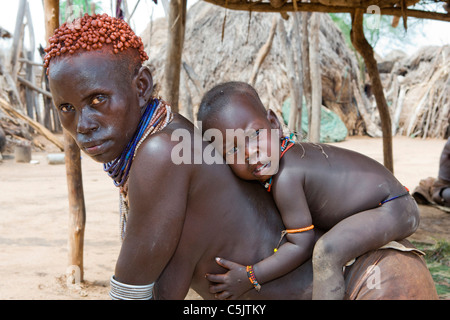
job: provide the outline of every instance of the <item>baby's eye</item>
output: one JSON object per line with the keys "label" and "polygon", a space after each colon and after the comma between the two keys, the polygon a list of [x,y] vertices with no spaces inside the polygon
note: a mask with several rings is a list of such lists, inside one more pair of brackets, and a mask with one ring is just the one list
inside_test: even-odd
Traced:
{"label": "baby's eye", "polygon": [[252,139],[256,138],[260,133],[260,129],[257,130],[253,132],[249,135],[249,138]]}
{"label": "baby's eye", "polygon": [[236,147],[231,148],[230,150],[226,152],[226,156],[229,156],[235,154],[238,150],[238,148]]}
{"label": "baby's eye", "polygon": [[106,100],[106,96],[102,95],[98,95],[94,97],[91,101],[91,105],[97,105],[105,101]]}
{"label": "baby's eye", "polygon": [[64,104],[59,106],[59,110],[64,113],[74,111],[74,107],[72,105],[68,104]]}

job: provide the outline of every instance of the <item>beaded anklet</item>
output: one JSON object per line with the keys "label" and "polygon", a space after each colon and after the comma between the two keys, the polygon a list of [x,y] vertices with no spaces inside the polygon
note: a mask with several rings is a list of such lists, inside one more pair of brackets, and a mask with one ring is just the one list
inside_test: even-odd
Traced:
{"label": "beaded anklet", "polygon": [[257,281],[254,272],[253,267],[254,266],[250,265],[246,267],[247,276],[249,279],[249,280],[253,285],[256,291],[258,292],[261,290],[261,286]]}

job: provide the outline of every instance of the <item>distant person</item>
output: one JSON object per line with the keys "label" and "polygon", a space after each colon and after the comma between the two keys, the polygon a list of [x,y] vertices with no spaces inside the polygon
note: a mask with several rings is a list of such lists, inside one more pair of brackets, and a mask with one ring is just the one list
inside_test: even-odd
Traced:
{"label": "distant person", "polygon": [[6,135],[2,127],[0,125],[0,160],[1,158],[1,153],[5,150],[6,142]]}
{"label": "distant person", "polygon": [[440,157],[438,174],[437,178],[429,177],[420,181],[419,186],[417,186],[413,194],[419,204],[428,204],[433,205],[447,212],[450,212],[450,137],[449,137],[444,147]]}
{"label": "distant person", "polygon": [[[418,207],[406,188],[380,163],[359,153],[325,144],[297,143],[282,135],[281,125],[275,114],[264,107],[256,91],[248,84],[241,82],[228,82],[215,87],[205,94],[199,108],[198,119],[204,132],[213,128],[219,130],[226,141],[214,143],[235,174],[242,179],[259,181],[272,194],[283,220],[287,242],[279,247],[274,254],[252,266],[245,267],[223,259],[217,259],[220,265],[230,270],[226,277],[209,274],[208,279],[218,283],[215,290],[227,292],[221,298],[237,297],[252,288],[251,283],[256,288],[293,270],[312,257],[314,274],[313,299],[343,299],[345,290],[342,268],[349,261],[371,250],[375,250],[393,240],[400,240],[412,234],[420,224]],[[269,159],[274,147],[271,139],[279,139],[274,148],[280,148],[281,160]],[[314,226],[327,231],[314,245]],[[241,132],[244,138],[228,139],[227,133],[230,129]],[[237,281],[247,272],[250,281]],[[272,129],[279,133],[281,139],[273,137]]]}
{"label": "distant person", "polygon": [[444,206],[450,208],[450,136],[441,154],[438,174],[438,178],[434,183],[432,189],[432,200],[439,205]]}

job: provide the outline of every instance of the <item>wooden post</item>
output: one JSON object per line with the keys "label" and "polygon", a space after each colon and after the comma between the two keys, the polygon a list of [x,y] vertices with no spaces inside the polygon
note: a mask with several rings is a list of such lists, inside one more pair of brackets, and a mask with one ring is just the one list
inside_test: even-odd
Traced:
{"label": "wooden post", "polygon": [[[36,49],[35,45],[35,41],[34,30],[29,4],[27,1],[25,14],[27,21],[27,26],[29,35],[30,45],[30,50],[26,52],[26,58],[30,61],[34,61],[34,54]],[[30,89],[31,88],[26,87],[26,96],[27,112],[29,117],[32,118],[35,110],[36,114],[36,118],[37,122],[42,123],[41,116],[36,97],[36,93]],[[26,79],[34,85],[35,81],[34,69],[32,64],[28,63],[26,65]]]}
{"label": "wooden post", "polygon": [[311,108],[311,121],[309,125],[309,141],[316,143],[320,142],[320,124],[321,116],[322,94],[322,86],[321,82],[319,42],[320,24],[320,13],[314,12],[311,17],[310,32],[309,30],[310,40],[310,48],[309,52],[310,64],[311,86],[312,90],[311,99],[312,103]]}
{"label": "wooden post", "polygon": [[179,88],[180,80],[181,62],[184,38],[187,6],[187,0],[170,0],[170,6],[168,24],[168,41],[165,65],[165,69],[163,89],[163,98],[170,103],[173,112],[178,112],[179,108],[178,104],[179,98]]}
{"label": "wooden post", "polygon": [[356,50],[360,53],[363,58],[369,74],[378,110],[380,115],[383,138],[383,144],[384,166],[393,173],[394,172],[393,163],[392,138],[392,130],[391,119],[388,106],[384,95],[382,83],[381,82],[376,60],[374,57],[373,49],[366,39],[363,32],[363,19],[364,9],[355,9],[355,11],[352,15],[352,22],[351,37],[352,43]]}
{"label": "wooden post", "polygon": [[256,80],[258,72],[261,66],[269,52],[270,52],[275,34],[277,25],[277,17],[274,16],[272,20],[272,24],[267,41],[266,42],[260,49],[256,57],[254,66],[253,67],[252,73],[249,80],[249,84],[253,86],[255,85]]}
{"label": "wooden post", "polygon": [[302,68],[303,82],[303,94],[305,98],[306,106],[306,110],[308,110],[308,124],[312,123],[311,122],[311,107],[312,103],[311,98],[312,91],[311,84],[310,70],[309,51],[309,36],[308,25],[310,24],[310,20],[311,12],[302,12],[301,27],[302,40],[301,49]]}
{"label": "wooden post", "polygon": [[280,15],[278,23],[278,31],[283,50],[285,52],[286,66],[290,92],[291,99],[290,114],[289,113],[288,128],[290,133],[293,133],[297,131],[296,124],[297,126],[297,119],[299,108],[301,105],[301,95],[299,98],[299,89],[298,84],[296,79],[295,64],[292,47],[288,39],[284,23],[284,20]]}
{"label": "wooden post", "polygon": [[27,0],[20,0],[17,14],[15,28],[13,36],[13,40],[11,52],[10,63],[10,72],[15,82],[17,73],[16,71],[17,63],[20,51],[20,44],[22,40],[23,32],[23,21],[27,4]]}
{"label": "wooden post", "polygon": [[[69,266],[70,270],[78,271],[79,280],[83,281],[83,250],[85,221],[85,207],[82,180],[82,176],[80,155],[80,151],[74,140],[66,130],[63,130],[64,138],[64,145],[69,205]],[[46,39],[53,35],[54,31],[59,25],[59,0],[44,0],[44,11],[46,27]]]}
{"label": "wooden post", "polygon": [[294,24],[293,29],[295,30],[292,34],[293,41],[295,39],[296,46],[296,50],[294,50],[295,54],[296,62],[295,69],[297,82],[297,86],[298,104],[296,129],[298,133],[298,138],[300,142],[302,139],[302,118],[303,96],[303,66],[301,54],[301,39],[300,41],[301,27],[299,22],[300,12],[294,12],[293,14]]}

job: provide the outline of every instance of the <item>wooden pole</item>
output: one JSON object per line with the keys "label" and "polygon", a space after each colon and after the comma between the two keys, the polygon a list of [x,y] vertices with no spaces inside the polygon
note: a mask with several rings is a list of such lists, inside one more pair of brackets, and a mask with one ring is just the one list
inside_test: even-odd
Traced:
{"label": "wooden pole", "polygon": [[312,93],[310,71],[309,48],[309,34],[308,27],[310,23],[311,12],[301,12],[302,16],[301,31],[302,36],[301,53],[302,65],[303,87],[303,94],[305,98],[306,105],[306,109],[308,113],[308,124],[312,123],[311,122],[311,111],[312,99],[311,97]]}
{"label": "wooden pole", "polygon": [[166,57],[163,90],[163,98],[171,104],[172,111],[177,112],[179,111],[178,101],[179,99],[179,88],[180,80],[181,62],[184,38],[187,6],[187,0],[170,0],[170,6],[168,24],[168,41]]}
{"label": "wooden pole", "polygon": [[20,51],[20,44],[22,40],[23,32],[23,21],[27,4],[27,0],[20,0],[18,10],[16,17],[16,21],[11,52],[10,63],[10,72],[14,80],[16,80],[17,73],[16,71],[17,63]]}
{"label": "wooden pole", "polygon": [[30,81],[19,76],[17,76],[17,80],[22,84],[44,95],[44,97],[52,98],[52,97],[51,93],[38,87]]}
{"label": "wooden pole", "polygon": [[312,90],[311,99],[312,103],[311,108],[311,121],[309,125],[310,129],[309,134],[309,142],[320,143],[320,123],[321,117],[322,95],[322,90],[320,66],[319,38],[320,28],[320,13],[314,12],[311,17],[310,32],[309,30],[310,40],[310,51],[309,49],[310,66],[311,86]]}
{"label": "wooden pole", "polygon": [[294,12],[293,14],[294,24],[293,29],[296,31],[292,33],[292,38],[295,42],[296,46],[295,45],[296,50],[294,50],[295,54],[296,61],[295,68],[297,83],[297,92],[299,101],[298,106],[296,124],[296,129],[298,134],[297,138],[301,141],[302,135],[301,137],[302,131],[302,118],[303,96],[303,66],[301,54],[301,41],[300,37],[301,31],[301,26],[299,22],[299,18],[301,14],[300,12]]}
{"label": "wooden pole", "polygon": [[250,75],[249,84],[253,85],[254,87],[256,81],[257,75],[261,65],[264,61],[269,52],[270,52],[275,34],[277,25],[277,18],[274,16],[272,20],[272,24],[267,41],[266,42],[260,49],[256,57],[251,76]]}
{"label": "wooden pole", "polygon": [[[79,280],[83,281],[83,250],[85,221],[85,206],[82,181],[82,176],[80,155],[80,151],[74,140],[66,130],[63,130],[64,138],[64,145],[69,205],[69,266],[71,270],[78,271]],[[59,0],[44,0],[44,9],[46,28],[46,39],[53,35],[54,31],[59,25]]]}
{"label": "wooden pole", "polygon": [[388,106],[385,98],[381,81],[373,49],[366,39],[363,32],[363,18],[364,10],[357,8],[352,16],[352,22],[351,37],[352,43],[356,50],[360,53],[363,58],[369,74],[373,90],[380,116],[383,138],[383,147],[384,163],[385,167],[393,173],[394,171],[393,165],[392,136],[392,130],[391,119]]}
{"label": "wooden pole", "polygon": [[[337,6],[325,5],[315,2],[308,3],[297,1],[295,6],[293,2],[286,3],[282,6],[278,8],[274,8],[270,3],[264,2],[248,2],[240,1],[218,0],[203,0],[206,2],[223,7],[228,9],[237,10],[257,12],[278,12],[283,13],[301,11],[331,13],[353,13],[356,9],[367,10],[367,1],[363,1],[357,6]],[[402,7],[391,7],[385,8],[381,7],[380,15],[405,16],[424,19],[427,19],[445,21],[450,21],[450,14],[430,11],[426,11],[411,9],[404,10]]]}
{"label": "wooden pole", "polygon": [[0,109],[3,109],[7,113],[11,114],[15,118],[21,119],[26,122],[26,123],[49,141],[51,142],[62,151],[64,150],[64,146],[62,142],[56,137],[46,128],[38,122],[23,114],[14,108],[9,105],[4,99],[0,97]]}
{"label": "wooden pole", "polygon": [[[25,52],[27,60],[34,61],[35,45],[35,40],[34,29],[29,4],[27,1],[25,14],[27,21],[27,25],[29,36],[30,46],[30,50]],[[42,123],[40,110],[38,106],[36,93],[26,86],[26,94],[27,112],[29,117],[33,118],[34,110],[36,113],[36,118],[37,122]],[[33,84],[35,83],[34,67],[30,64],[26,64],[26,76],[27,80]]]}
{"label": "wooden pole", "polygon": [[299,98],[299,89],[296,77],[295,67],[295,63],[291,44],[288,39],[287,34],[284,23],[284,20],[280,15],[278,23],[278,33],[280,37],[280,41],[282,45],[283,50],[285,53],[286,65],[291,101],[290,111],[288,123],[288,128],[290,133],[293,133],[297,131],[296,124],[297,126],[297,119],[299,108],[301,105],[301,95]]}

